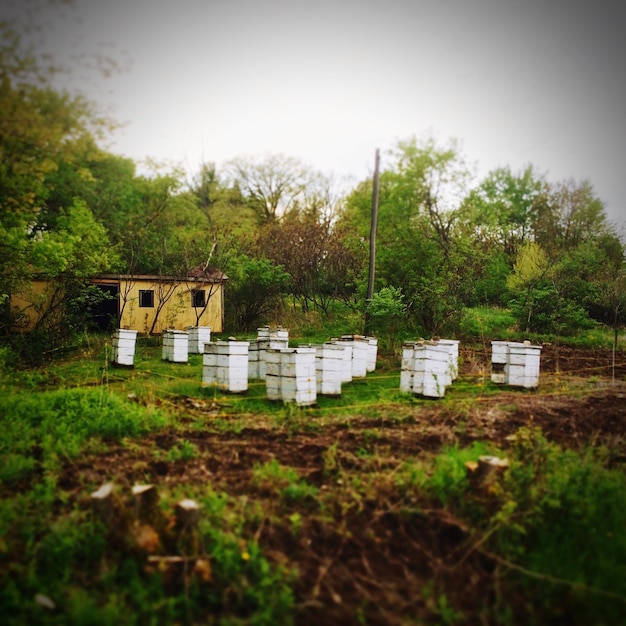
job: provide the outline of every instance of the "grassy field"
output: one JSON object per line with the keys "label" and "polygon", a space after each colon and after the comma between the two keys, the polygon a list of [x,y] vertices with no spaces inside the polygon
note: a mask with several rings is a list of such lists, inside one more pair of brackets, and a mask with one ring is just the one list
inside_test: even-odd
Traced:
{"label": "grassy field", "polygon": [[[44,367],[18,371],[5,367],[1,381],[0,622],[11,624],[619,624],[626,613],[626,438],[626,355],[620,350],[616,380],[612,381],[610,349],[545,346],[540,387],[534,391],[505,388],[490,383],[487,339],[461,351],[460,377],[438,401],[400,393],[398,356],[382,350],[374,373],[345,385],[339,398],[319,397],[315,407],[303,408],[267,401],[263,382],[253,380],[246,394],[230,394],[202,386],[202,356],[191,355],[187,364],[164,363],[156,340],[140,339],[133,368],[112,368],[108,338],[88,337],[77,350]],[[500,468],[485,465],[485,456],[502,460]]]}

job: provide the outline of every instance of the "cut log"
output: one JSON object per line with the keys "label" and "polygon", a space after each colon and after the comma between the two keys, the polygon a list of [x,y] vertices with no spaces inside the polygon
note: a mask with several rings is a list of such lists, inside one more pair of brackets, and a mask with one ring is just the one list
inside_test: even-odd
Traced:
{"label": "cut log", "polygon": [[110,526],[114,519],[116,505],[113,490],[113,483],[104,483],[97,491],[91,493],[92,508],[97,517],[108,527]]}
{"label": "cut log", "polygon": [[130,517],[123,502],[115,493],[113,483],[104,483],[97,491],[91,493],[92,509],[96,517],[104,524],[107,529],[110,539],[121,546],[126,546],[130,524]]}
{"label": "cut log", "polygon": [[163,525],[163,517],[162,513],[158,507],[159,496],[156,486],[149,484],[143,485],[135,485],[132,489],[132,495],[136,520],[144,524],[147,524],[159,530]]}
{"label": "cut log", "polygon": [[470,479],[473,484],[482,488],[488,487],[509,467],[509,463],[508,459],[489,455],[483,455],[479,457],[477,462],[471,461],[465,464]]}
{"label": "cut log", "polygon": [[175,529],[177,549],[182,555],[190,555],[197,554],[199,543],[198,533],[199,513],[200,510],[197,502],[190,499],[185,499],[177,503],[175,510]]}
{"label": "cut log", "polygon": [[199,506],[196,501],[189,499],[185,499],[177,503],[175,510],[176,527],[179,531],[193,529],[197,529],[199,518]]}

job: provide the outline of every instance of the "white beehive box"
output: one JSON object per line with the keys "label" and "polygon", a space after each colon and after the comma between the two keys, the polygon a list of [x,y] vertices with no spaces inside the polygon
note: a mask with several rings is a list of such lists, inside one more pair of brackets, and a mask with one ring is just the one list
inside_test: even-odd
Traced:
{"label": "white beehive box", "polygon": [[266,372],[266,386],[268,398],[272,400],[281,400],[285,402],[294,402],[300,406],[313,404],[317,401],[316,384],[316,373],[315,364],[316,350],[312,348],[288,348],[284,349],[271,349],[267,351]]}
{"label": "white beehive box", "polygon": [[369,347],[369,343],[365,337],[358,335],[343,335],[339,340],[352,346],[352,378],[365,377],[367,373],[367,364]]}
{"label": "white beehive box", "polygon": [[268,399],[273,400],[282,400],[281,375],[281,354],[280,349],[271,349],[266,352],[265,359],[265,365],[266,373],[265,377],[266,385],[266,391]]}
{"label": "white beehive box", "polygon": [[540,357],[541,347],[531,345],[527,343],[510,342],[507,346],[507,362],[505,365],[505,383],[511,386],[518,386],[526,388],[537,388],[539,383],[540,363]]}
{"label": "white beehive box", "polygon": [[444,397],[446,388],[450,382],[448,366],[448,348],[433,342],[421,342],[415,345],[414,363],[413,394],[439,398]]}
{"label": "white beehive box", "polygon": [[324,395],[337,396],[341,395],[344,360],[344,350],[342,346],[329,342],[321,344],[302,344],[298,347],[307,347],[314,348],[316,352],[315,362],[316,390],[318,395]]}
{"label": "white beehive box", "polygon": [[503,384],[506,382],[505,367],[507,362],[508,342],[504,341],[491,341],[492,348],[491,359],[491,382],[498,384]]}
{"label": "white beehive box", "polygon": [[188,362],[188,332],[180,330],[168,329],[163,331],[162,340],[162,359],[166,361],[184,363]]}
{"label": "white beehive box", "polygon": [[250,341],[249,359],[248,366],[248,376],[251,380],[255,379],[264,380],[266,373],[266,359],[267,351],[271,349],[283,349],[288,347],[288,339],[278,338],[271,338],[269,339],[262,338]]}
{"label": "white beehive box", "polygon": [[400,381],[400,391],[407,393],[411,393],[413,389],[414,363],[415,342],[404,342],[402,350],[401,372]]}
{"label": "white beehive box", "polygon": [[353,348],[351,343],[346,341],[341,341],[337,338],[333,338],[329,342],[342,348],[343,362],[341,373],[342,384],[343,383],[351,382],[353,377],[352,374],[352,362]]}
{"label": "white beehive box", "polygon": [[316,388],[316,350],[312,348],[281,349],[281,376],[282,396],[283,402],[294,402],[300,406],[315,404],[317,399]]}
{"label": "white beehive box", "polygon": [[377,354],[378,346],[378,342],[377,338],[373,337],[366,337],[369,347],[367,358],[366,368],[367,372],[374,372],[376,368]]}
{"label": "white beehive box", "polygon": [[270,328],[269,336],[270,340],[272,340],[287,343],[288,345],[289,337],[289,330],[281,327],[276,327],[274,328]]}
{"label": "white beehive box", "polygon": [[204,344],[211,342],[211,328],[207,326],[196,326],[187,328],[188,336],[188,350],[189,354],[204,354]]}
{"label": "white beehive box", "polygon": [[216,385],[225,391],[236,393],[248,391],[248,355],[249,341],[230,341],[218,341],[205,344],[203,359],[203,386],[209,386]]}
{"label": "white beehive box", "polygon": [[438,343],[442,345],[447,346],[449,351],[449,373],[451,381],[455,381],[458,377],[458,369],[459,347],[459,341],[451,339],[439,339]]}
{"label": "white beehive box", "polygon": [[136,346],[137,330],[115,329],[112,339],[112,360],[114,364],[126,366],[133,366]]}
{"label": "white beehive box", "polygon": [[400,391],[428,397],[444,397],[446,388],[451,382],[449,363],[449,346],[434,342],[418,341],[420,342],[404,342],[403,347],[400,386]]}
{"label": "white beehive box", "polygon": [[289,330],[281,327],[273,327],[265,326],[257,328],[257,339],[264,339],[268,340],[271,339],[281,341],[289,341]]}

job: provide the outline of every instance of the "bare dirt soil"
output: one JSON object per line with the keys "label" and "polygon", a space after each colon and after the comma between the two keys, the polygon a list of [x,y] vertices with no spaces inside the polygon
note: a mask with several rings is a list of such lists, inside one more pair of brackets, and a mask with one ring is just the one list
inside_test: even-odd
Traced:
{"label": "bare dirt soil", "polygon": [[[542,352],[540,388],[534,391],[503,388],[500,393],[486,393],[466,400],[398,405],[377,416],[354,414],[333,419],[327,413],[320,425],[313,414],[309,429],[251,423],[236,433],[192,428],[156,434],[132,445],[110,446],[106,452],[85,457],[66,468],[60,487],[71,492],[112,480],[123,486],[150,479],[156,485],[211,485],[215,491],[262,501],[279,518],[293,511],[283,511],[275,492],[253,484],[253,468],[274,459],[283,466],[295,468],[301,477],[324,493],[336,492],[334,509],[307,515],[306,505],[296,509],[302,521],[298,534],[269,516],[249,530],[273,561],[297,567],[298,624],[369,624],[441,623],[446,608],[430,589],[446,589],[447,601],[465,616],[455,623],[493,624],[499,599],[498,582],[502,570],[497,558],[475,548],[470,531],[438,504],[421,501],[409,513],[394,481],[394,472],[403,462],[441,451],[447,445],[465,446],[476,440],[489,441],[506,451],[509,437],[523,427],[539,427],[547,439],[567,448],[582,449],[588,446],[606,446],[612,466],[626,467],[626,354],[618,352],[614,383],[611,351],[545,346]],[[480,382],[488,371],[488,354],[479,350],[461,350],[459,379]],[[199,453],[190,460],[167,462],[163,455],[181,439],[194,443]],[[342,481],[343,472],[359,472],[370,481],[368,489],[359,493]],[[576,623],[576,616],[566,613],[554,617],[553,623]],[[178,398],[181,414],[189,410],[189,398]],[[196,416],[209,408],[194,402]]]}

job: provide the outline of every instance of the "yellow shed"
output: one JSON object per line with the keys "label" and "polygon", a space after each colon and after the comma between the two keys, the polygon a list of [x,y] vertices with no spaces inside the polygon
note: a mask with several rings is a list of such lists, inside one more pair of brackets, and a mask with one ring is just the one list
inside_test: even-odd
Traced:
{"label": "yellow shed", "polygon": [[[224,324],[224,284],[229,278],[219,270],[202,265],[192,270],[185,276],[133,275],[104,275],[92,278],[89,283],[98,287],[108,294],[109,298],[102,303],[95,312],[96,320],[104,327],[113,320],[121,328],[136,330],[143,334],[160,334],[167,328],[183,330],[193,326],[209,326],[214,333],[222,332]],[[16,329],[27,331],[33,329],[52,298],[51,284],[44,281],[34,281],[30,289],[11,297],[11,308],[18,321]]]}

